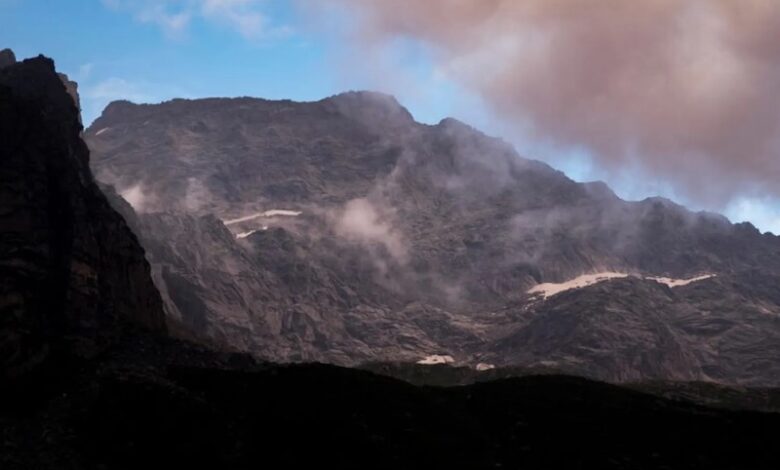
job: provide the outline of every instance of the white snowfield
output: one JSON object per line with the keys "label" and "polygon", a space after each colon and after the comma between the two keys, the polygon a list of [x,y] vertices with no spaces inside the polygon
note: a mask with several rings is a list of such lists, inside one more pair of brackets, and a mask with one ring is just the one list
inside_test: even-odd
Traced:
{"label": "white snowfield", "polygon": [[248,232],[243,232],[236,234],[236,238],[239,239],[247,238],[249,236],[255,233],[260,231],[264,231],[268,229],[268,226],[264,226],[260,229],[258,229],[247,231]]}
{"label": "white snowfield", "polygon": [[98,136],[102,134],[110,129],[111,128],[107,127],[99,130],[94,134],[97,136]]}
{"label": "white snowfield", "polygon": [[417,364],[425,365],[448,364],[454,362],[454,358],[449,355],[430,355],[421,360],[417,361]]}
{"label": "white snowfield", "polygon": [[[585,274],[561,283],[542,283],[535,286],[527,291],[529,294],[542,296],[544,299],[569,290],[581,288],[593,285],[614,279],[626,278],[630,275],[626,273],[610,272],[599,272],[601,273]],[[677,279],[665,277],[659,277],[639,276],[643,279],[650,280],[667,285],[671,288],[683,286],[696,282],[716,277],[716,274],[705,274],[688,279]]]}
{"label": "white snowfield", "polygon": [[230,225],[248,221],[258,218],[267,218],[279,216],[294,217],[298,216],[302,214],[302,212],[292,210],[276,209],[266,211],[257,213],[235,219],[223,220],[223,224],[227,226]]}
{"label": "white snowfield", "polygon": [[541,295],[545,298],[570,290],[588,286],[612,279],[628,277],[629,274],[613,272],[600,272],[602,273],[587,274],[579,276],[571,280],[561,283],[543,283],[535,286],[528,290],[528,294],[537,294]]}
{"label": "white snowfield", "polygon": [[478,363],[475,368],[478,371],[485,371],[495,369],[495,365],[487,363]]}
{"label": "white snowfield", "polygon": [[716,277],[716,275],[712,274],[706,274],[688,279],[676,279],[665,277],[645,277],[645,279],[652,280],[666,285],[672,288],[686,285],[711,278]]}

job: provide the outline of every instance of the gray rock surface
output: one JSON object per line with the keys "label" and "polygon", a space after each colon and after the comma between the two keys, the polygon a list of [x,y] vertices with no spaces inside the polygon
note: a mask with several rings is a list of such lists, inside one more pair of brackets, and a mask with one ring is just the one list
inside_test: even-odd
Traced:
{"label": "gray rock surface", "polygon": [[[450,118],[432,126],[417,123],[392,97],[368,92],[352,92],[309,103],[242,98],[169,101],[155,106],[113,102],[86,132],[96,176],[130,200],[138,214],[138,230],[170,316],[188,336],[279,360],[321,360],[344,364],[388,360],[416,361],[433,354],[452,356],[456,364],[548,367],[614,381],[649,379],[689,379],[756,384],[780,384],[780,239],[714,214],[693,212],[660,197],[634,202],[620,200],[604,183],[577,183],[542,162],[522,158],[507,144]],[[580,275],[608,271],[630,275],[545,298],[527,293],[539,283],[568,281]],[[686,279],[703,275],[715,276],[675,288],[646,278],[653,276]]]}

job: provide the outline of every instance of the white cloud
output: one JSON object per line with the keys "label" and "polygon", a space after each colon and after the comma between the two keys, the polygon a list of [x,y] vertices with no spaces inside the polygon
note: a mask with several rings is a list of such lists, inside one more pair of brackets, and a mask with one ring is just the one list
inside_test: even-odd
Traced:
{"label": "white cloud", "polygon": [[142,81],[132,81],[118,77],[111,77],[100,81],[83,83],[79,88],[82,107],[82,119],[86,126],[90,125],[93,120],[98,117],[106,106],[112,101],[125,100],[137,103],[155,103],[174,98],[188,98],[192,96],[184,90],[176,87]]}
{"label": "white cloud", "polygon": [[153,96],[139,89],[139,86],[124,79],[115,77],[111,77],[92,86],[87,88],[83,93],[86,98],[93,99],[104,99],[111,100],[124,99],[136,102],[146,102],[154,100]]}
{"label": "white cloud", "polygon": [[256,2],[249,0],[202,0],[201,13],[204,18],[216,20],[236,29],[239,33],[248,38],[261,36],[269,27],[269,20],[265,15],[256,9]]}
{"label": "white cloud", "polygon": [[91,85],[87,85],[82,87],[80,94],[82,109],[82,118],[85,126],[90,125],[92,121],[100,115],[105,107],[113,101],[122,100],[126,100],[138,103],[144,103],[161,101],[154,94],[146,91],[139,85],[118,77],[112,77]]}
{"label": "white cloud", "polygon": [[184,11],[173,13],[169,12],[163,5],[153,5],[155,6],[142,10],[137,14],[137,18],[142,22],[155,24],[162,28],[169,36],[178,36],[182,34],[189,24],[192,17],[191,13]]}
{"label": "white cloud", "polygon": [[148,202],[148,198],[141,184],[139,183],[120,192],[121,197],[125,199],[133,208],[138,213],[143,213],[145,210]]}
{"label": "white cloud", "polygon": [[383,217],[375,206],[366,199],[360,198],[351,200],[346,204],[336,220],[336,231],[340,236],[368,243],[378,243],[385,246],[388,252],[396,259],[403,262],[407,257],[407,251],[400,233]]}
{"label": "white cloud", "polygon": [[85,63],[80,66],[76,75],[75,78],[78,81],[82,81],[88,79],[91,74],[95,64],[89,63]]}
{"label": "white cloud", "polygon": [[148,23],[157,25],[168,35],[173,37],[180,36],[188,26],[192,18],[191,8],[188,7],[188,2],[165,0],[160,1],[146,0],[101,0],[102,4],[107,8],[117,11],[131,13],[135,19],[143,23]]}
{"label": "white cloud", "polygon": [[290,34],[291,28],[285,25],[274,25],[264,11],[268,2],[264,0],[102,0],[103,5],[109,9],[130,13],[140,22],[158,25],[170,37],[182,37],[193,20],[197,18],[223,25],[252,40]]}

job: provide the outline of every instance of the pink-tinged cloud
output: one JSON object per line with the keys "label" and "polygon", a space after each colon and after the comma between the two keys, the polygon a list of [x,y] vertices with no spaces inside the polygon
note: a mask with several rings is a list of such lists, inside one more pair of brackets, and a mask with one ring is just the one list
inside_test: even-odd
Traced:
{"label": "pink-tinged cloud", "polygon": [[361,47],[369,58],[374,47],[399,37],[414,38],[432,47],[439,69],[480,95],[500,117],[532,128],[536,137],[559,144],[585,147],[606,168],[638,168],[669,181],[690,198],[709,205],[724,203],[736,194],[780,194],[780,3],[770,0],[339,0],[356,18]]}

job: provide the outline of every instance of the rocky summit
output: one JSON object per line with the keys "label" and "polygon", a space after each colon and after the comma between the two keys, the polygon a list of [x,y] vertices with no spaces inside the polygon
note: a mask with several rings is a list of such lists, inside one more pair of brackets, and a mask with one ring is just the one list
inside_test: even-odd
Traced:
{"label": "rocky summit", "polygon": [[511,146],[450,118],[435,125],[419,124],[393,97],[371,92],[349,92],[315,102],[272,101],[252,98],[176,100],[154,105],[138,105],[123,101],[111,103],[85,133],[94,172],[121,211],[140,238],[165,305],[171,331],[184,338],[277,361],[322,361],[347,365],[386,361],[443,363],[483,370],[510,366],[569,373],[620,383],[651,379],[694,380],[750,385],[780,385],[780,238],[745,224],[733,224],[718,214],[692,212],[664,198],[622,201],[603,182],[577,183],[545,164],[519,156]]}

